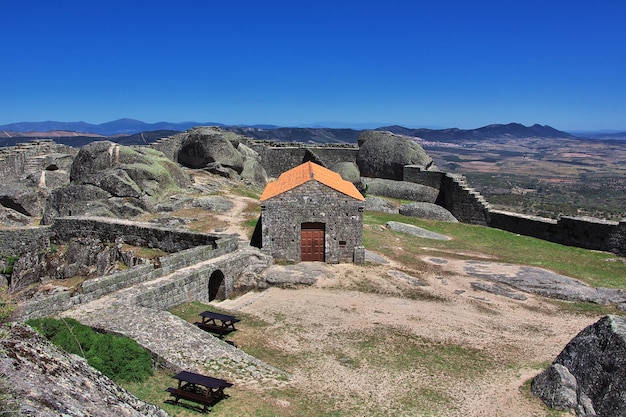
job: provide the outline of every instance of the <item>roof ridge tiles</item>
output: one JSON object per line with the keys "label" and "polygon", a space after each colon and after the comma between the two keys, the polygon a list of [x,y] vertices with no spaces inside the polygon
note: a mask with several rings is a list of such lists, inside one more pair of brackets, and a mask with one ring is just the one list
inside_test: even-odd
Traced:
{"label": "roof ridge tiles", "polygon": [[276,196],[299,186],[311,180],[315,180],[335,190],[358,200],[364,201],[365,199],[352,183],[343,179],[338,173],[321,166],[310,161],[304,163],[282,173],[277,180],[268,183],[259,200],[263,201]]}

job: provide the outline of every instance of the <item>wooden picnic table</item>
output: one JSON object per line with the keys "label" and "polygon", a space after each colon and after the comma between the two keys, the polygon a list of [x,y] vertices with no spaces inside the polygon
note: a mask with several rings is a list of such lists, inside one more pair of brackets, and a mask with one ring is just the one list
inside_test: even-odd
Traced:
{"label": "wooden picnic table", "polygon": [[182,371],[172,377],[178,380],[178,384],[177,388],[169,387],[165,391],[175,398],[174,404],[178,405],[181,398],[187,400],[203,405],[202,412],[206,412],[209,406],[214,404],[226,396],[222,390],[233,386],[233,384],[225,380],[211,377],[204,375],[186,371]]}
{"label": "wooden picnic table", "polygon": [[209,311],[205,311],[199,314],[202,318],[202,322],[196,322],[195,325],[196,325],[204,330],[222,335],[225,335],[236,330],[235,323],[240,322],[240,319],[229,315]]}

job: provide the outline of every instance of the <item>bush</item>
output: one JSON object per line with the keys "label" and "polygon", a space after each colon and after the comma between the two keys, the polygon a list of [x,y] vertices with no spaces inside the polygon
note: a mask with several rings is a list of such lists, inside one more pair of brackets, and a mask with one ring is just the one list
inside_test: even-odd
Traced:
{"label": "bush", "polygon": [[90,365],[115,381],[143,382],[147,377],[152,375],[152,359],[150,354],[133,340],[125,337],[99,333],[73,319],[62,319],[43,318],[25,322],[57,346],[69,352],[84,357]]}

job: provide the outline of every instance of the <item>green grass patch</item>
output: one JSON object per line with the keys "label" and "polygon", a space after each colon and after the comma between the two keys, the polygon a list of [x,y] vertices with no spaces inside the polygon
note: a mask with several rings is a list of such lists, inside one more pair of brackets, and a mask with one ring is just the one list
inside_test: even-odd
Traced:
{"label": "green grass patch", "polygon": [[[562,245],[489,227],[436,221],[390,214],[366,212],[364,218],[366,224],[370,226],[364,228],[364,244],[366,248],[374,249],[392,258],[416,267],[420,268],[419,256],[427,254],[431,255],[436,254],[438,249],[448,257],[460,259],[472,258],[472,252],[488,256],[502,262],[539,267],[583,281],[594,287],[621,288],[626,287],[626,263],[615,261],[616,255],[611,253],[594,251]],[[451,237],[450,241],[441,241],[421,238],[400,233],[395,233],[382,228],[389,220],[410,224]],[[432,249],[426,252],[421,248],[426,246]],[[403,250],[398,252],[397,248],[402,246]]]}
{"label": "green grass patch", "polygon": [[597,317],[612,314],[623,315],[622,311],[618,310],[616,306],[612,305],[603,305],[581,302],[571,302],[547,299],[546,301],[558,306],[560,312],[565,312],[575,314],[586,315],[592,317]]}
{"label": "green grass patch", "polygon": [[44,318],[26,321],[26,323],[53,343],[66,351],[86,358],[89,364],[116,382],[125,381],[143,381],[152,374],[152,358],[149,352],[144,349],[133,340],[129,338],[105,333],[99,333],[73,319],[60,319]]}
{"label": "green grass patch", "polygon": [[427,369],[434,373],[442,373],[459,378],[473,378],[487,371],[492,363],[486,356],[479,351],[454,344],[433,341],[392,328],[386,329],[384,333],[379,331],[361,332],[353,336],[356,340],[356,344],[362,355],[358,360],[367,362],[371,366],[401,371],[413,368]]}
{"label": "green grass patch", "polygon": [[[217,417],[235,416],[242,417],[297,417],[301,416],[324,417],[342,417],[345,415],[333,410],[323,411],[329,407],[326,402],[323,407],[304,392],[290,388],[264,391],[262,395],[255,391],[248,390],[235,384],[232,388],[228,388],[224,392],[229,396],[211,408],[210,416]],[[136,396],[149,403],[154,404],[162,408],[172,417],[197,417],[201,413],[182,407],[167,403],[169,396],[164,390],[169,387],[177,382],[171,377],[176,373],[169,370],[161,369],[154,372],[153,376],[142,382],[122,382],[121,386]]]}

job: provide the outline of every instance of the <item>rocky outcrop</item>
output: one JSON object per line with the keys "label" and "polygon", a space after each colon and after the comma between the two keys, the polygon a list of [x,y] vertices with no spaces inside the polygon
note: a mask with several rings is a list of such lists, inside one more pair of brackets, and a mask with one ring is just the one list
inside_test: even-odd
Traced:
{"label": "rocky outcrop", "polygon": [[255,184],[264,185],[267,181],[267,175],[260,162],[258,154],[244,143],[246,139],[235,134],[216,127],[197,127],[179,135],[180,144],[175,154],[176,160],[185,167],[196,169],[205,169],[210,172],[227,178],[247,180]]}
{"label": "rocky outcrop", "polygon": [[394,134],[390,132],[382,131],[366,131],[361,134],[358,139],[359,149],[357,156],[357,162],[362,176],[367,177],[383,178],[401,181],[403,178],[403,170],[405,165],[415,165],[421,167],[425,171],[432,171],[437,169],[432,159],[423,149],[420,145],[413,141],[408,137]]}
{"label": "rocky outcrop", "polygon": [[206,167],[209,163],[217,163],[224,167],[230,168],[239,173],[243,170],[243,157],[233,145],[227,136],[233,134],[224,132],[217,128],[209,127],[199,127],[186,132],[178,152],[178,162],[184,166],[195,169]]}
{"label": "rocky outcrop", "polygon": [[367,194],[413,201],[434,203],[439,195],[439,190],[434,188],[423,185],[410,182],[399,181],[377,178],[362,178]]}
{"label": "rocky outcrop", "polygon": [[367,196],[365,204],[365,210],[370,211],[385,213],[394,214],[398,214],[399,212],[398,204],[395,203],[387,199],[382,197],[372,196]]}
{"label": "rocky outcrop", "polygon": [[32,284],[39,284],[54,280],[62,280],[74,277],[93,278],[113,273],[121,267],[125,268],[141,264],[150,263],[149,259],[142,258],[135,256],[132,250],[123,250],[123,243],[121,238],[114,244],[110,242],[103,242],[96,238],[84,236],[71,239],[64,250],[58,250],[42,253],[28,252],[21,256],[14,263],[10,281],[10,289],[12,293],[22,290]]}
{"label": "rocky outcrop", "polygon": [[398,222],[390,221],[386,223],[386,228],[392,231],[397,232],[408,234],[419,237],[428,239],[441,240],[450,240],[450,238],[444,235],[439,234],[435,232],[429,231],[420,227]]}
{"label": "rocky outcrop", "polygon": [[365,192],[365,186],[361,180],[360,171],[356,163],[352,162],[340,162],[333,164],[330,168],[331,170],[341,175],[344,180],[352,182],[355,186],[361,193]]}
{"label": "rocky outcrop", "polygon": [[399,214],[407,216],[435,220],[450,222],[458,222],[458,220],[446,209],[436,204],[424,202],[413,202],[415,203],[404,204],[399,207]]}
{"label": "rocky outcrop", "polygon": [[572,339],[549,367],[532,380],[531,387],[533,394],[539,397],[550,407],[561,410],[574,410],[579,417],[621,417],[626,416],[626,358],[626,317],[610,315],[604,317],[594,324],[587,327]]}
{"label": "rocky outcrop", "polygon": [[154,405],[143,402],[116,384],[108,378],[87,364],[86,360],[58,349],[48,341],[28,327],[21,325],[15,325],[8,329],[2,329],[7,332],[0,341],[0,374],[3,380],[3,388],[9,399],[4,406],[17,415],[38,416],[89,416],[112,417],[128,416],[139,417],[167,417],[167,413]]}
{"label": "rocky outcrop", "polygon": [[81,148],[72,165],[70,178],[72,185],[53,191],[47,199],[42,224],[51,224],[55,217],[71,215],[89,215],[128,218],[153,209],[162,200],[168,196],[174,194],[191,185],[191,179],[178,165],[165,157],[162,153],[146,147],[135,148],[125,147],[106,141],[98,141]]}

